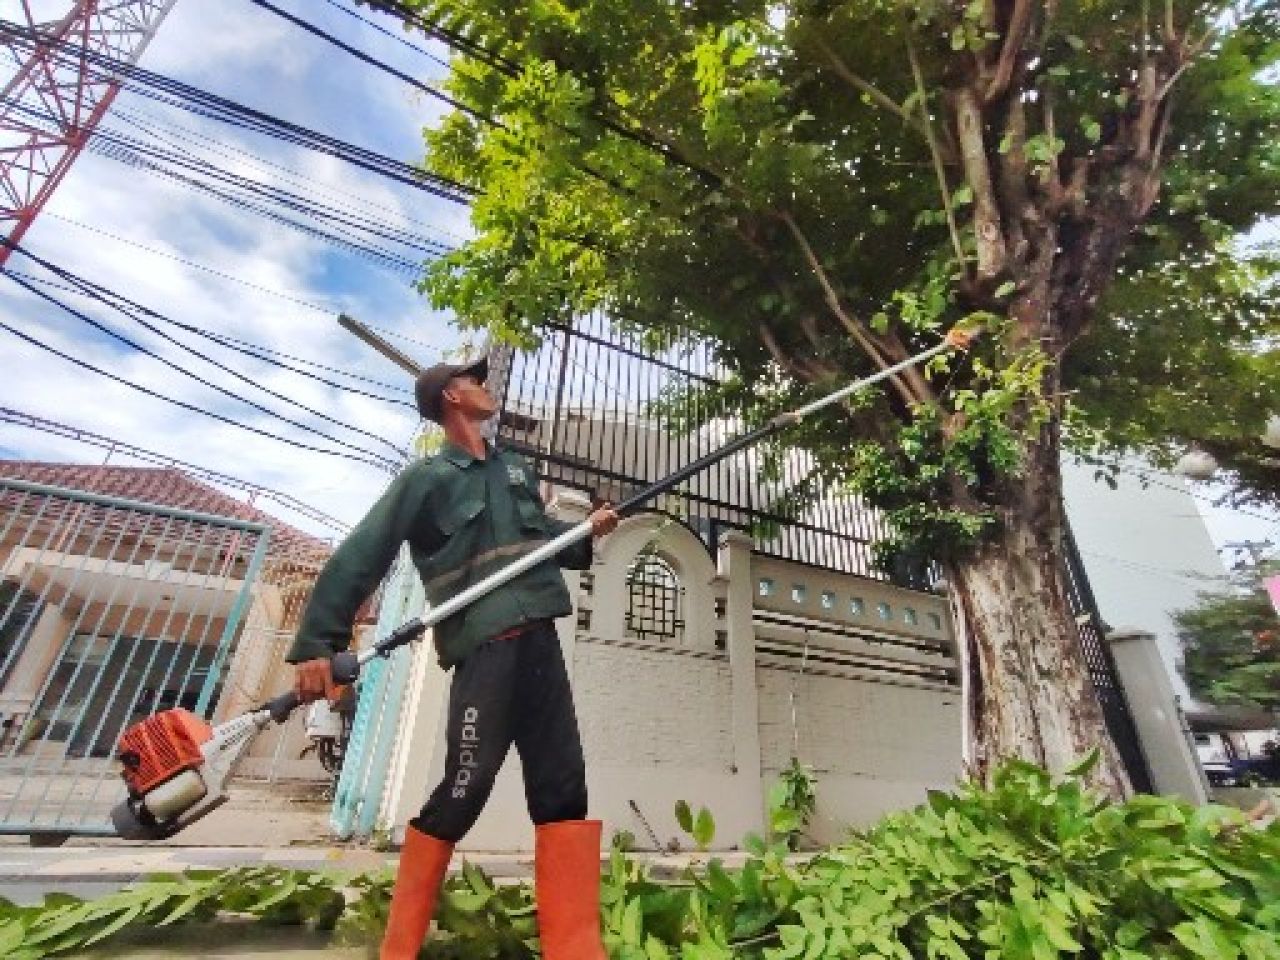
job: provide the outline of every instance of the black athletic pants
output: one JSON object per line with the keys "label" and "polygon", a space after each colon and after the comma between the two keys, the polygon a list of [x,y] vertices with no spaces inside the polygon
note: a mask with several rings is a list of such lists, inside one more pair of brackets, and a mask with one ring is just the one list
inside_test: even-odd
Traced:
{"label": "black athletic pants", "polygon": [[553,623],[537,623],[516,637],[486,641],[454,668],[448,711],[445,775],[411,825],[418,830],[450,843],[460,841],[480,815],[510,746],[514,743],[522,762],[529,815],[535,824],[584,819],[588,808],[583,756],[570,685]]}

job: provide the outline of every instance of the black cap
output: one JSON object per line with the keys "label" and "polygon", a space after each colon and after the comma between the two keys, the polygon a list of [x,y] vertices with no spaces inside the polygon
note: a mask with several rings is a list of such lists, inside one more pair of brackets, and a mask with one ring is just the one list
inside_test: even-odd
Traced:
{"label": "black cap", "polygon": [[488,361],[486,356],[478,360],[468,364],[437,364],[429,368],[418,377],[415,384],[415,397],[418,408],[422,416],[437,423],[441,422],[441,403],[443,391],[454,377],[465,375],[472,375],[482,384],[488,379]]}

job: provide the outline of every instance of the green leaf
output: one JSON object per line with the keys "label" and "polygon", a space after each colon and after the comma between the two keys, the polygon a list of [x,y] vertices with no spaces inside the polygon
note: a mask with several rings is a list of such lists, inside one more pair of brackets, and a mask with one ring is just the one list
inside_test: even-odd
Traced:
{"label": "green leaf", "polygon": [[126,927],[144,911],[142,905],[136,905],[122,911],[119,915],[103,928],[82,942],[84,946],[89,946],[105,939]]}
{"label": "green leaf", "polygon": [[686,834],[693,834],[693,815],[689,805],[685,800],[680,800],[676,802],[674,811],[677,822],[680,827]]}
{"label": "green leaf", "polygon": [[1081,778],[1086,776],[1096,768],[1101,758],[1101,752],[1100,747],[1096,746],[1076,763],[1064,771],[1064,777]]}
{"label": "green leaf", "polygon": [[1016,284],[1012,281],[1005,281],[995,290],[994,295],[998,299],[1003,298],[1013,293],[1016,288]]}
{"label": "green leaf", "polygon": [[621,927],[621,931],[624,943],[639,946],[642,942],[642,917],[640,900],[638,898],[630,900],[624,911]]}
{"label": "green leaf", "polygon": [[703,806],[698,813],[692,833],[696,843],[700,848],[705,849],[712,843],[715,833],[715,822],[711,812]]}
{"label": "green leaf", "polygon": [[198,891],[187,896],[168,914],[162,919],[157,922],[156,926],[166,926],[172,924],[188,915],[206,901],[207,897],[204,891]]}
{"label": "green leaf", "polygon": [[9,956],[21,946],[25,938],[25,927],[20,923],[12,920],[0,922],[0,956]]}

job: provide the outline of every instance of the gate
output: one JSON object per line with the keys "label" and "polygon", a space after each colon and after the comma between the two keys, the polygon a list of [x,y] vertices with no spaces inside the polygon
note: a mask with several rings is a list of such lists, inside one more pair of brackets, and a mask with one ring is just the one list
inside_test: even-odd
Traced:
{"label": "gate", "polygon": [[160,710],[181,706],[208,719],[215,710],[269,540],[269,530],[261,524],[0,477],[0,833],[51,837],[79,834],[110,835],[109,810],[123,795],[112,754],[123,729]]}
{"label": "gate", "polygon": [[1137,730],[1118,676],[1111,652],[1104,635],[1105,628],[1072,533],[1067,526],[1064,538],[1065,565],[1068,595],[1071,611],[1077,618],[1081,649],[1103,712],[1105,722],[1135,791],[1142,793],[1155,793],[1154,785]]}

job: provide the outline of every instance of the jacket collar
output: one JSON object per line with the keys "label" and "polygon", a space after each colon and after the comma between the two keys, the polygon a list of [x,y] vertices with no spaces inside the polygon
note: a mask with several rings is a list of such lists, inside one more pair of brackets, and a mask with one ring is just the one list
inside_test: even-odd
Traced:
{"label": "jacket collar", "polygon": [[[477,462],[477,458],[467,451],[449,441],[444,441],[441,450],[441,456],[463,470]],[[491,458],[496,455],[496,448],[486,440],[486,456]]]}

